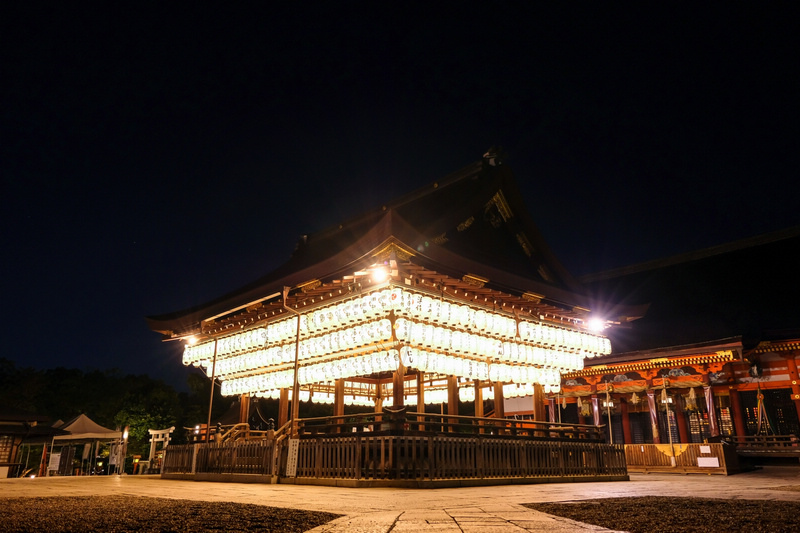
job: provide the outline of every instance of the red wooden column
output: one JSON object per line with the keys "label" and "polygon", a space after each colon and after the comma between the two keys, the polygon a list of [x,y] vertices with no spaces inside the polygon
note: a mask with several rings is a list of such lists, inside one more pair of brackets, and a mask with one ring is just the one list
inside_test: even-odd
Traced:
{"label": "red wooden column", "polygon": [[679,438],[679,442],[684,443],[690,443],[689,429],[684,409],[684,400],[683,395],[676,392],[673,396],[675,408],[675,415]]}
{"label": "red wooden column", "polygon": [[785,356],[787,363],[791,385],[792,394],[791,396],[794,403],[798,418],[800,419],[800,380],[798,377],[798,372],[796,360],[797,350],[788,353]]}
{"label": "red wooden column", "polygon": [[744,436],[747,434],[746,425],[744,417],[744,411],[742,407],[740,395],[739,391],[733,386],[729,386],[729,393],[731,405],[731,416],[733,420],[734,429],[736,436]]}
{"label": "red wooden column", "polygon": [[619,401],[621,418],[622,422],[623,436],[624,444],[629,444],[633,443],[630,419],[629,415],[628,404],[624,398],[620,398]]}

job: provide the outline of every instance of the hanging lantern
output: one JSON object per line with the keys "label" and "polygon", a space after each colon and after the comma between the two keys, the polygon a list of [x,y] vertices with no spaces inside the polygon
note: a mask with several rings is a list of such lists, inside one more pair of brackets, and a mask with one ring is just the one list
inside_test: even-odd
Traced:
{"label": "hanging lantern", "polygon": [[641,402],[641,398],[635,393],[637,392],[633,392],[631,398],[631,404],[636,405],[637,405]]}

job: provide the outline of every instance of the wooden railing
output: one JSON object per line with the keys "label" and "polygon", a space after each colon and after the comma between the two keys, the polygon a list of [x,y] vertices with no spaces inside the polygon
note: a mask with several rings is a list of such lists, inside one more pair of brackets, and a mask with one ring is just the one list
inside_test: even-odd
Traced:
{"label": "wooden railing", "polygon": [[[523,420],[481,418],[419,413],[385,412],[297,420],[284,426],[260,441],[230,440],[220,443],[203,443],[169,446],[165,454],[162,471],[164,475],[187,474],[235,474],[286,475],[288,462],[296,466],[290,477],[347,480],[389,480],[412,481],[547,478],[627,478],[624,447],[603,443],[603,427],[545,423]],[[294,442],[297,452],[289,461],[289,442]]]}
{"label": "wooden railing", "polygon": [[735,436],[727,437],[728,441],[735,446],[736,452],[743,456],[778,457],[796,457],[800,458],[800,439],[795,435],[756,435],[752,436]]}
{"label": "wooden railing", "polygon": [[739,463],[734,449],[731,445],[724,443],[699,444],[695,443],[677,443],[673,444],[624,444],[627,467],[629,471],[640,472],[713,473],[728,474],[740,471]]}
{"label": "wooden railing", "polygon": [[360,434],[351,436],[322,436],[300,439],[297,463],[297,477],[306,478],[424,480],[449,480],[460,479],[627,476],[623,446],[591,442],[541,441],[499,437],[494,435],[478,436],[372,436]]}
{"label": "wooden railing", "polygon": [[538,440],[557,441],[580,439],[593,442],[603,442],[605,438],[605,426],[550,423],[527,420],[504,419],[408,412],[386,412],[324,417],[297,420],[297,434],[299,436],[321,434],[326,435],[348,433],[371,433],[379,435],[410,435],[455,434],[462,436],[475,435],[492,435],[511,438],[515,437]]}
{"label": "wooden railing", "polygon": [[275,474],[276,456],[276,445],[274,440],[264,439],[260,441],[233,441],[226,443],[209,443],[182,445],[168,445],[164,458],[162,469],[162,473],[171,474],[177,473],[184,474],[208,473],[213,474],[248,474],[271,475]]}

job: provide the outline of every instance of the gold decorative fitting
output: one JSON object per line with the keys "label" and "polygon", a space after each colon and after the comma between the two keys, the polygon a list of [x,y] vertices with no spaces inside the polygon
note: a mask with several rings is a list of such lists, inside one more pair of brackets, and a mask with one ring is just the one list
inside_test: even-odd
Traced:
{"label": "gold decorative fitting", "polygon": [[298,287],[303,293],[307,293],[315,289],[321,285],[321,281],[317,279],[313,279],[315,280],[310,280],[306,282],[299,284]]}
{"label": "gold decorative fitting", "polygon": [[442,245],[448,242],[448,238],[446,236],[446,232],[441,234],[430,239],[431,242],[437,245]]}
{"label": "gold decorative fitting", "polygon": [[[377,249],[371,256],[379,262],[382,262],[387,260],[406,261],[416,255],[413,251],[407,248],[399,246],[396,242],[388,242],[382,247]],[[393,253],[395,257],[391,257]]]}
{"label": "gold decorative fitting", "polygon": [[494,204],[502,217],[506,221],[507,221],[514,216],[503,194],[502,190],[498,190],[498,191],[493,197],[490,203]]}
{"label": "gold decorative fitting", "polygon": [[260,302],[258,302],[246,308],[247,312],[252,312],[257,310],[263,307],[263,304]]}
{"label": "gold decorative fitting", "polygon": [[530,292],[526,292],[521,295],[521,296],[524,300],[532,302],[536,304],[539,304],[545,296],[543,295],[538,294]]}
{"label": "gold decorative fitting", "polygon": [[474,221],[474,217],[471,217],[466,220],[458,225],[457,228],[458,231],[461,232],[467,229],[471,226]]}
{"label": "gold decorative fitting", "polygon": [[480,288],[484,287],[485,284],[489,282],[489,279],[485,278],[472,274],[467,274],[462,277],[462,281],[463,281],[469,284]]}
{"label": "gold decorative fitting", "polygon": [[669,358],[663,357],[664,358],[660,358],[650,359],[649,362],[653,364],[669,363]]}
{"label": "gold decorative fitting", "polygon": [[518,242],[522,248],[527,257],[531,257],[533,252],[533,247],[525,234],[521,232],[516,234],[516,238]]}

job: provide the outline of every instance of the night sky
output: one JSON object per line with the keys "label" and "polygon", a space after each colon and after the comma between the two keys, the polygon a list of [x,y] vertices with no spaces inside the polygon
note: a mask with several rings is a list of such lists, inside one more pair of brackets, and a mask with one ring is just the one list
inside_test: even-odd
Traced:
{"label": "night sky", "polygon": [[578,275],[694,250],[800,224],[797,174],[800,163],[800,31],[796,12],[772,2],[576,4],[558,8],[542,3],[307,2],[207,4],[194,2],[106,3],[18,1],[0,5],[0,218],[1,281],[3,340],[0,356],[23,366],[109,369],[148,374],[182,387],[189,370],[180,365],[181,347],[148,330],[143,316],[177,311],[206,301],[266,274],[289,257],[300,234],[315,232],[424,185],[479,159],[491,145],[503,145],[539,229],[568,270]]}

